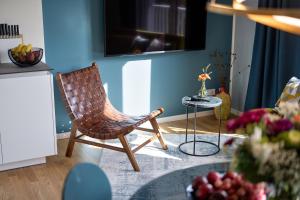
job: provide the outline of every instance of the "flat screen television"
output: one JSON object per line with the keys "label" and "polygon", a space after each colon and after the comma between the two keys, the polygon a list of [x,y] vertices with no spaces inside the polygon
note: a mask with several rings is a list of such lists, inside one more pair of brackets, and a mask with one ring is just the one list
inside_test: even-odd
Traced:
{"label": "flat screen television", "polygon": [[206,0],[104,0],[105,17],[105,56],[126,55],[152,53],[185,50],[200,50],[205,48],[206,28],[206,21],[207,15],[206,8]]}

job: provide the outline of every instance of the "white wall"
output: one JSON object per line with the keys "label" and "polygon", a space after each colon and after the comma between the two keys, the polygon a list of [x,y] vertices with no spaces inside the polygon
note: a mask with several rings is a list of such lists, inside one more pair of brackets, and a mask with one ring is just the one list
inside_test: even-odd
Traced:
{"label": "white wall", "polygon": [[[253,48],[255,32],[256,23],[247,19],[248,18],[238,16],[234,16],[233,21],[233,28],[232,49],[232,53],[237,55],[233,56],[231,72],[231,86],[230,84],[232,103],[232,108],[236,111],[244,111],[245,102],[247,93],[248,83],[250,73],[252,57]],[[257,7],[258,5],[258,0],[253,0],[251,1],[246,1],[248,4],[248,6]]]}
{"label": "white wall", "polygon": [[[23,34],[25,44],[31,43],[35,47],[39,47],[44,49],[44,34],[43,23],[42,4],[41,0],[0,0],[0,23],[17,24],[19,25],[20,33]],[[45,55],[43,59],[45,59]]]}

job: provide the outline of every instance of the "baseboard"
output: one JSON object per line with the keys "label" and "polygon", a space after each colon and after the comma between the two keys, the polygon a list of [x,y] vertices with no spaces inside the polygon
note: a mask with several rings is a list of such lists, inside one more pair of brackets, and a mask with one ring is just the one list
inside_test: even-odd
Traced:
{"label": "baseboard", "polygon": [[243,112],[235,109],[233,108],[231,108],[231,113],[235,115],[240,116]]}
{"label": "baseboard", "polygon": [[[175,121],[182,120],[186,119],[186,114],[180,114],[182,115],[177,115],[165,117],[157,118],[157,122],[159,123],[163,123]],[[203,111],[195,113],[197,114],[197,117],[201,117],[208,116],[213,114],[213,110],[209,110],[207,111]],[[189,118],[194,118],[194,114],[192,113],[190,113],[188,117]]]}
{"label": "baseboard", "polygon": [[70,137],[70,132],[66,132],[62,133],[57,133],[57,139],[65,139]]}
{"label": "baseboard", "polygon": [[21,161],[9,163],[0,165],[0,171],[3,171],[11,169],[19,168],[27,166],[42,164],[46,163],[46,158],[44,157],[39,158],[33,159]]}

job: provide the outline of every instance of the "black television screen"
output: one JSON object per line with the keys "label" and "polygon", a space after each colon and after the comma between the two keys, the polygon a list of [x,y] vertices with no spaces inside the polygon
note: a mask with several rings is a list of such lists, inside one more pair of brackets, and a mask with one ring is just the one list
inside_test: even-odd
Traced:
{"label": "black television screen", "polygon": [[205,48],[206,24],[206,0],[105,0],[105,54],[107,56],[130,54],[140,54],[154,52],[159,52],[183,50],[200,50]]}

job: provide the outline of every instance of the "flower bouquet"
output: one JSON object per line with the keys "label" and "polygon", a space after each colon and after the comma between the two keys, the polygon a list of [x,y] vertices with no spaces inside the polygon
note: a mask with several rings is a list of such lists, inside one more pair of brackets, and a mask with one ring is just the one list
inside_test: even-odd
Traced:
{"label": "flower bouquet", "polygon": [[300,200],[300,109],[298,104],[286,103],[281,103],[275,113],[273,110],[261,109],[253,110],[245,113],[236,119],[230,120],[227,124],[228,131],[242,131],[250,135],[236,150],[232,164],[234,170],[244,175],[244,177],[254,183],[265,182],[273,187],[269,195],[269,199],[284,200]]}
{"label": "flower bouquet", "polygon": [[207,96],[207,91],[206,86],[205,84],[207,79],[211,80],[209,79],[211,79],[210,74],[213,72],[208,72],[208,70],[211,65],[210,63],[209,65],[206,65],[208,66],[202,68],[203,73],[198,75],[198,81],[201,81],[202,85],[201,83],[201,88],[200,88],[198,96],[202,98]]}

